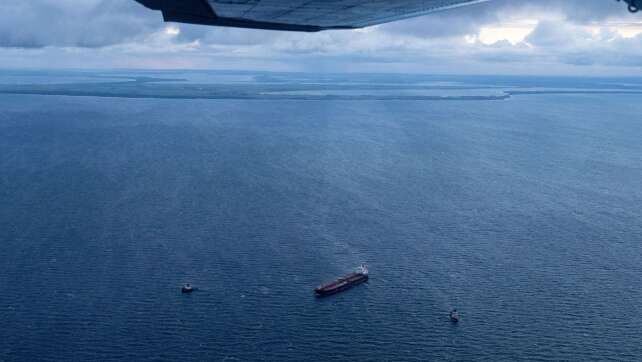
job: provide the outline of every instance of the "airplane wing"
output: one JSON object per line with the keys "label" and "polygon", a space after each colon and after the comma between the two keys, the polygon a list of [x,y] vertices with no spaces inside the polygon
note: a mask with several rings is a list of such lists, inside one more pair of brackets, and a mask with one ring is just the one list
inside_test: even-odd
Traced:
{"label": "airplane wing", "polygon": [[332,29],[353,29],[422,15],[448,9],[484,2],[489,0],[135,0],[149,8],[162,11],[165,21],[207,25],[278,30],[301,31],[311,32]]}

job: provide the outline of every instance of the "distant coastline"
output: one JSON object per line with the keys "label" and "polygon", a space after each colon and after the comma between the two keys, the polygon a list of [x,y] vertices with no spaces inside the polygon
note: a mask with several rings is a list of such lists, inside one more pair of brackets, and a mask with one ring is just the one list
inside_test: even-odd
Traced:
{"label": "distant coastline", "polygon": [[[3,80],[0,73],[0,94],[116,98],[155,99],[270,100],[305,100],[312,101],[333,100],[366,101],[389,100],[425,101],[493,101],[506,100],[515,96],[532,95],[632,94],[642,94],[642,80],[606,79],[585,80],[582,85],[563,78],[554,80],[524,77],[417,76],[414,80],[404,75],[332,75],[314,76],[303,74],[293,79],[284,74],[208,72],[194,74],[187,71],[183,74],[173,71],[168,73],[156,72],[151,75],[139,72],[107,74],[103,72],[62,73],[56,78],[56,73],[52,73],[52,79],[45,83],[33,83],[28,74],[9,74],[11,80]],[[73,81],[78,76],[85,78],[85,82]],[[14,78],[19,78],[22,82],[16,82]]]}

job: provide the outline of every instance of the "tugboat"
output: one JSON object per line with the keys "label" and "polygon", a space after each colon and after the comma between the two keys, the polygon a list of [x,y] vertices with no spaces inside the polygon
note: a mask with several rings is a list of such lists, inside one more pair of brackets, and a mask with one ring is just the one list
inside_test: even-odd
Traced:
{"label": "tugboat", "polygon": [[338,293],[346,290],[356,285],[366,282],[368,279],[368,270],[363,263],[357,270],[357,271],[349,274],[329,283],[321,285],[315,289],[315,295],[318,297],[323,297]]}
{"label": "tugboat", "polygon": [[453,309],[450,313],[450,319],[452,323],[458,323],[460,320],[460,316],[457,310],[458,309]]}
{"label": "tugboat", "polygon": [[194,290],[194,288],[190,285],[192,284],[187,283],[181,288],[181,292],[184,294],[192,293]]}

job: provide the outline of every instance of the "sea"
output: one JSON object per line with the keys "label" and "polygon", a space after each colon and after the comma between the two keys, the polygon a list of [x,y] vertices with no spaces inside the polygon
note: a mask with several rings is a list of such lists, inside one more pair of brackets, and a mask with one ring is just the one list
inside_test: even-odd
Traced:
{"label": "sea", "polygon": [[[0,361],[609,361],[642,361],[642,78],[598,78],[371,74],[323,74],[181,70],[169,71],[104,70],[32,71],[0,70]],[[353,271],[363,262],[370,268],[370,281],[333,297],[315,298],[313,288]],[[451,324],[448,313],[456,307],[462,320]],[[190,295],[180,293],[185,282],[198,288]]]}

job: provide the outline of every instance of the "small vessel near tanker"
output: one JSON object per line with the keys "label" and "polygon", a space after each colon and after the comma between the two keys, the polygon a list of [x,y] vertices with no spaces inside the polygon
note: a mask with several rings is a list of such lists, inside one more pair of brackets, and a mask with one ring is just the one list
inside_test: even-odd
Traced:
{"label": "small vessel near tanker", "polygon": [[452,323],[458,323],[460,320],[460,316],[458,311],[456,310],[458,309],[453,309],[450,313],[450,319]]}
{"label": "small vessel near tanker", "polygon": [[188,284],[183,285],[181,289],[181,291],[183,294],[187,294],[191,293],[195,290],[193,286],[191,284],[187,283]]}
{"label": "small vessel near tanker", "polygon": [[346,290],[363,283],[367,281],[369,277],[368,274],[368,268],[363,263],[356,271],[345,276],[339,278],[334,281],[321,285],[315,289],[315,295],[318,297],[323,297],[335,294]]}

